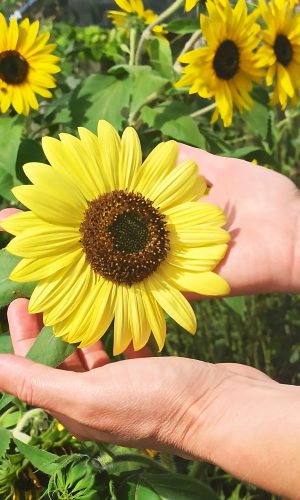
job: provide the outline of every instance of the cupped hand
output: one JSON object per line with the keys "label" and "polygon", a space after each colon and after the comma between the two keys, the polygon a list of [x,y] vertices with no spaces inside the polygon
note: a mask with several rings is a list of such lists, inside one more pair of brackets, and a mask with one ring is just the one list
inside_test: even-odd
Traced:
{"label": "cupped hand", "polygon": [[212,187],[209,194],[203,201],[208,201],[221,207],[227,215],[227,228],[231,234],[231,240],[227,254],[217,269],[220,274],[229,282],[233,295],[237,295],[264,292],[300,292],[300,192],[294,183],[286,177],[269,169],[241,160],[216,156],[196,148],[180,144],[180,162],[188,158],[196,161],[200,168],[200,172],[207,180]]}
{"label": "cupped hand", "polygon": [[[166,357],[132,359],[111,363],[100,342],[76,353],[64,363],[65,370],[47,367],[22,358],[40,331],[40,317],[27,314],[27,299],[18,299],[11,304],[8,311],[9,326],[16,355],[0,355],[0,390],[14,395],[31,405],[43,408],[57,418],[71,433],[84,440],[94,440],[141,448],[151,448],[168,451],[185,457],[211,461],[240,478],[283,495],[298,498],[293,494],[300,489],[299,465],[300,428],[298,418],[300,410],[300,388],[278,384],[261,372],[251,367],[235,364],[212,364],[186,358]],[[126,357],[131,358],[133,353],[129,350]]]}

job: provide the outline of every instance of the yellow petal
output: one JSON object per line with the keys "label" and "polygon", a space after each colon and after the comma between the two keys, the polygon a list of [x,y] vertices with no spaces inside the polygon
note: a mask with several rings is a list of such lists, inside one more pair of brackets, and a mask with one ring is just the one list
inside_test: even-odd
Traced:
{"label": "yellow petal", "polygon": [[148,321],[160,351],[162,350],[165,342],[166,334],[166,323],[162,309],[152,295],[147,282],[141,284],[142,297],[146,315]]}
{"label": "yellow petal", "polygon": [[168,223],[175,225],[178,227],[186,227],[196,226],[204,224],[209,224],[221,226],[226,223],[226,218],[224,213],[219,207],[203,202],[191,202],[174,206],[164,211],[164,213],[167,217]]}
{"label": "yellow petal", "polygon": [[173,270],[169,277],[170,281],[178,288],[183,291],[188,291],[198,293],[203,295],[212,296],[218,296],[227,295],[230,291],[230,287],[228,283],[221,277],[217,274],[212,272],[194,273],[196,272],[188,272],[183,269],[177,269],[175,274]]}
{"label": "yellow petal", "polygon": [[159,182],[171,172],[175,167],[178,155],[178,144],[174,141],[168,141],[163,143],[158,144],[151,152],[143,163],[141,168],[138,170],[137,175],[136,183],[134,187],[135,191],[143,193],[147,190],[148,193],[154,185]]}
{"label": "yellow petal", "polygon": [[177,323],[189,332],[193,334],[196,332],[196,318],[193,309],[189,303],[179,291],[169,284],[168,280],[158,271],[157,273],[152,275],[148,280],[149,287],[153,296],[170,317],[174,319]]}
{"label": "yellow petal", "polygon": [[120,156],[119,161],[119,165],[117,177],[118,179],[118,185],[119,189],[127,189],[129,190],[137,170],[141,166],[142,160],[142,155],[140,141],[138,136],[135,130],[131,127],[127,127],[122,135]]}
{"label": "yellow petal", "polygon": [[132,339],[132,335],[129,320],[129,288],[125,285],[119,285],[117,289],[115,308],[114,333],[114,341],[113,354],[118,355],[125,351]]}
{"label": "yellow petal", "polygon": [[23,259],[19,262],[10,275],[10,279],[19,282],[27,282],[39,280],[47,277],[55,273],[59,270],[77,261],[82,253],[82,249],[76,250],[60,255],[58,260],[56,256],[52,257],[41,258],[37,260],[29,259]]}
{"label": "yellow petal", "polygon": [[133,285],[128,288],[128,299],[129,321],[131,329],[132,334],[133,344],[134,350],[139,350],[144,347],[149,339],[150,333],[150,326],[146,317],[144,305],[142,297],[142,293],[139,285]]}
{"label": "yellow petal", "polygon": [[30,210],[25,212],[20,212],[12,215],[1,221],[1,227],[6,231],[14,235],[16,235],[22,232],[35,226],[40,221]]}
{"label": "yellow petal", "polygon": [[118,173],[119,161],[121,145],[121,141],[119,136],[117,132],[112,125],[104,120],[100,120],[98,124],[99,155],[99,159],[101,167],[108,181],[111,190],[117,189],[118,183]]}
{"label": "yellow petal", "polygon": [[164,179],[159,183],[156,184],[149,192],[145,193],[154,203],[154,207],[159,207],[161,211],[167,210],[168,209],[175,205],[191,201],[195,201],[205,194],[207,187],[204,178],[199,175],[198,166],[193,162],[188,160],[179,165]]}
{"label": "yellow petal", "polygon": [[18,256],[31,259],[41,258],[49,256],[55,256],[59,258],[60,254],[77,249],[82,248],[79,242],[80,238],[80,232],[72,227],[58,226],[43,223],[40,224],[28,229],[17,236],[9,242],[6,248],[11,253]]}

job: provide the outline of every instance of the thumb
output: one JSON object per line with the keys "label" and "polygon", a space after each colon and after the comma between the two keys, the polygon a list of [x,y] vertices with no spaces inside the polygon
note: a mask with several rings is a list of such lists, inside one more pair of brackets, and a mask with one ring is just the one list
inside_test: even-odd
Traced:
{"label": "thumb", "polygon": [[79,374],[48,367],[16,355],[3,355],[0,355],[0,391],[14,396],[32,406],[40,407],[51,412],[62,411],[66,408],[73,406],[77,398],[74,398],[74,388],[81,388],[83,380],[79,383],[78,378]]}

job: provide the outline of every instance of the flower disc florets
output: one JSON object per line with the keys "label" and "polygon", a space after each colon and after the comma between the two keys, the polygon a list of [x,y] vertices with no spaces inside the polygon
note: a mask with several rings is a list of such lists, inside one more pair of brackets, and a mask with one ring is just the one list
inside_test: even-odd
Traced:
{"label": "flower disc florets", "polygon": [[29,69],[29,64],[19,52],[14,50],[10,50],[0,53],[0,79],[1,79],[8,84],[18,84],[23,83],[26,79]]}
{"label": "flower disc florets", "polygon": [[103,277],[119,284],[124,283],[130,285],[141,281],[153,273],[166,258],[169,247],[169,241],[167,237],[166,223],[164,215],[154,208],[151,200],[144,198],[140,193],[126,192],[122,190],[116,190],[105,194],[90,203],[80,230],[82,234],[81,242],[84,248],[87,258],[95,272],[99,273]]}

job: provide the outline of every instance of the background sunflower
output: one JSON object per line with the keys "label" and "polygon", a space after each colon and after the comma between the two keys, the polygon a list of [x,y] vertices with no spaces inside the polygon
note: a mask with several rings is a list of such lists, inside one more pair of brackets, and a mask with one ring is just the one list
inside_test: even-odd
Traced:
{"label": "background sunflower", "polygon": [[293,10],[293,4],[282,0],[271,0],[268,4],[264,0],[260,0],[259,7],[259,11],[263,18],[266,27],[262,32],[262,36],[264,43],[258,50],[258,67],[267,69],[266,82],[268,86],[274,85],[274,89],[271,100],[272,104],[280,103],[282,108],[286,107],[289,97],[293,105],[297,105],[297,98],[300,93],[300,12],[295,13]]}
{"label": "background sunflower", "polygon": [[196,49],[186,53],[179,57],[178,61],[188,65],[181,71],[185,74],[176,84],[176,88],[188,86],[190,94],[197,93],[204,98],[215,98],[216,106],[212,121],[216,121],[220,114],[225,126],[231,126],[234,105],[240,110],[249,109],[253,102],[250,96],[253,81],[259,82],[263,72],[255,66],[255,56],[254,52],[259,42],[259,25],[254,22],[255,18],[247,13],[247,6],[245,0],[239,0],[234,8],[230,5],[229,1],[223,2],[222,9],[216,3],[209,0],[207,4],[208,16],[200,15],[200,21],[201,27],[207,46]]}
{"label": "background sunflower", "polygon": [[45,33],[38,35],[39,25],[38,21],[31,23],[26,18],[18,25],[16,20],[13,17],[8,25],[2,13],[0,13],[0,109],[3,114],[12,106],[18,114],[28,115],[30,108],[34,109],[38,109],[38,102],[35,94],[40,95],[45,98],[49,98],[53,95],[49,89],[56,87],[55,81],[52,74],[59,72],[60,68],[56,64],[60,58],[51,54],[55,48],[55,44],[47,44],[51,33]]}

